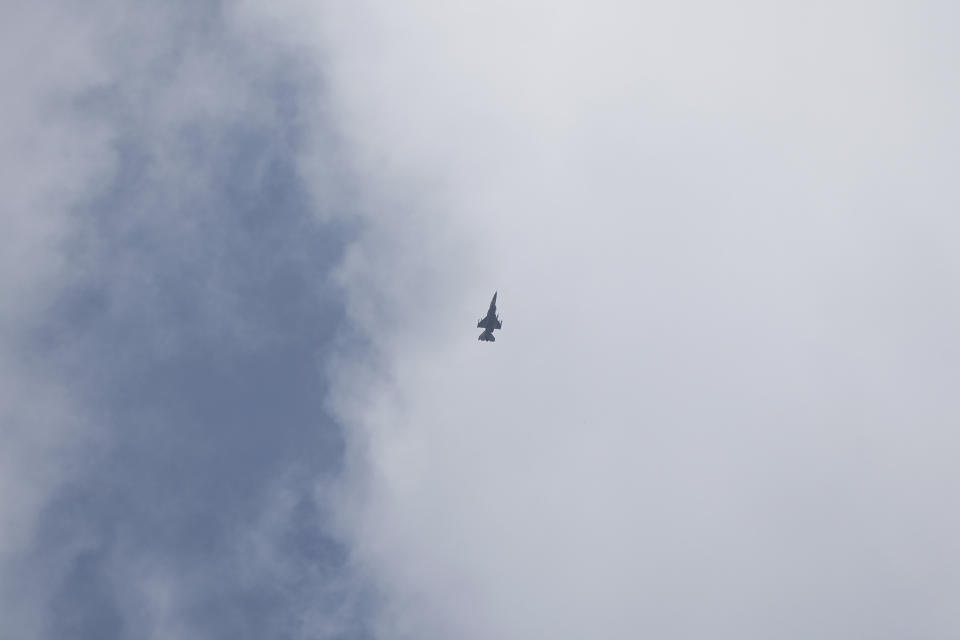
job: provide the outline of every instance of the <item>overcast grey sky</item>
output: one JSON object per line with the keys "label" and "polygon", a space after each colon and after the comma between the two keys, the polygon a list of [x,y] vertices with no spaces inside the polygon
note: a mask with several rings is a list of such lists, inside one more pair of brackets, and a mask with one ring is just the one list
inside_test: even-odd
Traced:
{"label": "overcast grey sky", "polygon": [[[0,589],[2,638],[524,639],[529,638],[950,638],[959,635],[960,574],[958,345],[960,268],[955,170],[960,146],[957,8],[942,2],[721,3],[324,1],[93,2],[82,8],[52,0],[0,10],[0,152],[4,231],[0,236]],[[477,343],[474,325],[496,288],[504,327],[495,344]]]}

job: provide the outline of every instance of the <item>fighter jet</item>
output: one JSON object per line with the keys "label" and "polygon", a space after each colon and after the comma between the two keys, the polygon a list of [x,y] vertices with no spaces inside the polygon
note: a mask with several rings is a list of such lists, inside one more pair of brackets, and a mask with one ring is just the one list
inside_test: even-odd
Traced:
{"label": "fighter jet", "polygon": [[484,332],[479,336],[478,340],[491,342],[496,341],[492,331],[502,328],[502,323],[496,314],[496,306],[497,292],[495,292],[486,315],[478,321],[477,328],[484,328]]}

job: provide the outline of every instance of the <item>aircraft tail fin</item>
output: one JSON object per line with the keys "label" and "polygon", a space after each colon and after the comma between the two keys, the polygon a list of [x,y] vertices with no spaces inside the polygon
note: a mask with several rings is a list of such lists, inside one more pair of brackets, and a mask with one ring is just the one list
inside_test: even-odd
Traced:
{"label": "aircraft tail fin", "polygon": [[478,338],[478,340],[482,341],[495,342],[495,337],[491,331],[487,330],[482,333]]}

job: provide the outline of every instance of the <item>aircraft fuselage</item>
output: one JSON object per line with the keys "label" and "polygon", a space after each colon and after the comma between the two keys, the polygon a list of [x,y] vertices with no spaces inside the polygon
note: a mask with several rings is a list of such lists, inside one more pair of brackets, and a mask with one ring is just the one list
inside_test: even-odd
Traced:
{"label": "aircraft fuselage", "polygon": [[495,342],[493,331],[502,327],[502,324],[496,314],[496,306],[497,292],[495,292],[490,304],[488,311],[484,318],[480,319],[477,324],[478,329],[483,327],[484,331],[477,340]]}

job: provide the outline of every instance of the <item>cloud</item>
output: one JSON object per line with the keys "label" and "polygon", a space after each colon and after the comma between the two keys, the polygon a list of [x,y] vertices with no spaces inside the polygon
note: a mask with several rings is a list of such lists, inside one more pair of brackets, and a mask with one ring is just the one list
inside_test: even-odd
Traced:
{"label": "cloud", "polygon": [[[367,229],[341,269],[352,320],[367,331],[378,357],[339,370],[333,401],[350,430],[350,480],[341,499],[356,558],[379,582],[387,600],[378,620],[381,637],[763,637],[947,635],[955,631],[948,604],[958,585],[957,519],[944,509],[959,480],[951,461],[958,408],[948,383],[957,364],[953,344],[957,263],[950,245],[957,192],[947,169],[955,164],[956,93],[946,61],[957,52],[943,28],[953,11],[935,3],[763,5],[749,2],[652,7],[619,3],[370,3],[282,4],[276,15],[298,17],[289,37],[315,43],[326,68],[335,116],[360,178]],[[477,345],[471,327],[494,289],[500,290],[504,330],[496,345]]]}
{"label": "cloud", "polygon": [[[1,298],[4,462],[0,482],[2,598],[17,612],[0,621],[0,635],[34,638],[363,637],[364,586],[348,571],[346,553],[314,495],[336,477],[343,447],[339,430],[326,411],[323,366],[343,326],[342,301],[330,275],[350,240],[349,207],[331,132],[300,112],[323,102],[314,64],[236,20],[230,6],[218,3],[124,4],[102,1],[77,14],[64,4],[9,11],[4,74],[15,107],[0,126],[7,192],[12,195],[3,258],[10,261]],[[324,192],[309,193],[297,165],[303,138],[330,141],[329,157],[311,156],[312,167],[330,175]]]}

